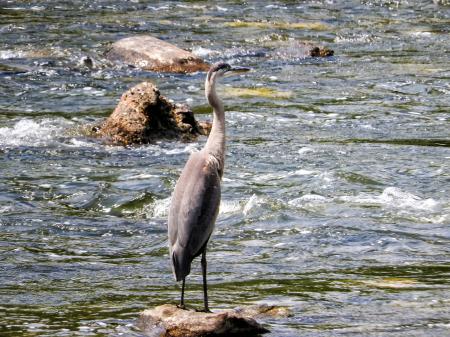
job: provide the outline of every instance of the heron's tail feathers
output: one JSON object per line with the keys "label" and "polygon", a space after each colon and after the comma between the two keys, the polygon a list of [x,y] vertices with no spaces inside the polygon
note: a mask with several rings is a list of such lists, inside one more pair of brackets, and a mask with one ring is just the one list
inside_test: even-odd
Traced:
{"label": "heron's tail feathers", "polygon": [[176,279],[176,281],[182,281],[190,272],[190,267],[191,263],[190,259],[181,252],[181,253],[176,250],[175,249],[172,253],[172,264],[174,275]]}

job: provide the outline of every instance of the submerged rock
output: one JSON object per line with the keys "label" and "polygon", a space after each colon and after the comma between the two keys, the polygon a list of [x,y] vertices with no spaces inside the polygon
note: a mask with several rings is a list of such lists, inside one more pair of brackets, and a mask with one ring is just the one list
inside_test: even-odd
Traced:
{"label": "submerged rock", "polygon": [[282,59],[295,59],[309,57],[329,57],[334,55],[334,51],[328,48],[321,46],[319,46],[311,42],[305,41],[292,40],[288,40],[280,45],[282,46],[277,46],[278,49],[276,50],[275,55]]}
{"label": "submerged rock", "polygon": [[111,115],[106,119],[104,123],[95,130],[96,135],[104,138],[111,143],[123,145],[149,143],[161,139],[168,139],[172,138],[186,140],[190,140],[194,139],[201,134],[207,134],[209,126],[207,123],[200,124],[196,121],[193,113],[187,105],[176,105],[168,101],[168,99],[161,95],[157,87],[148,82],[143,82],[130,89],[123,94],[119,103]]}
{"label": "submerged rock", "polygon": [[142,312],[138,320],[138,327],[145,333],[155,337],[155,330],[158,336],[171,337],[229,336],[257,336],[270,331],[258,323],[251,317],[242,314],[234,310],[223,311],[215,313],[207,313],[181,309],[173,305],[166,304],[157,307],[153,309],[149,309]]}
{"label": "submerged rock", "polygon": [[107,58],[114,61],[118,61],[144,69],[159,72],[190,73],[200,71],[208,71],[209,65],[195,55],[185,50],[179,48],[174,45],[151,36],[135,36],[122,39],[112,44],[111,48],[106,54]]}
{"label": "submerged rock", "polygon": [[264,317],[277,318],[288,317],[292,316],[292,311],[288,307],[263,304],[259,304],[257,305],[253,305],[235,309],[235,311],[245,316],[255,318],[260,318]]}
{"label": "submerged rock", "polygon": [[334,55],[334,51],[325,47],[322,47],[314,46],[309,49],[309,55],[312,57],[329,57]]}

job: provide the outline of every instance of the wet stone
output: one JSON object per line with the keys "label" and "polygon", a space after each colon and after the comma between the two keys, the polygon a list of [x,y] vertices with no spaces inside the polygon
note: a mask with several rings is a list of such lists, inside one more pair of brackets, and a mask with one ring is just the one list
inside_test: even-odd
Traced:
{"label": "wet stone", "polygon": [[120,101],[115,109],[109,117],[99,126],[93,129],[95,135],[102,138],[107,142],[115,144],[123,145],[151,143],[161,139],[180,139],[186,141],[195,140],[199,134],[209,134],[210,125],[206,123],[199,124],[196,120],[192,111],[189,106],[173,104],[165,97],[161,95],[158,88],[149,82],[143,82],[126,91],[122,96]]}
{"label": "wet stone", "polygon": [[211,313],[197,312],[193,310],[187,310],[181,309],[174,305],[166,304],[142,312],[137,323],[138,327],[148,336],[179,337],[226,336],[258,336],[269,331],[260,324],[252,317],[245,314],[245,311],[235,310],[229,310]]}
{"label": "wet stone", "polygon": [[158,72],[187,73],[191,73],[199,71],[208,71],[209,65],[195,55],[174,45],[151,36],[144,35],[125,38],[113,43],[110,50],[106,53],[106,57],[113,61],[118,61],[124,63],[146,70]]}

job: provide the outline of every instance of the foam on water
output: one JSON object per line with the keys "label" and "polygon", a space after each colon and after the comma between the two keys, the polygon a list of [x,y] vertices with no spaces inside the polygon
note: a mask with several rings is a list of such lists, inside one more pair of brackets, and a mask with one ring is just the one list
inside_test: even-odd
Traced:
{"label": "foam on water", "polygon": [[313,148],[305,146],[306,147],[303,147],[298,150],[298,154],[301,155],[307,154],[308,153],[312,153],[316,151]]}
{"label": "foam on water", "polygon": [[371,43],[377,40],[379,38],[377,37],[367,33],[357,34],[359,33],[351,33],[353,34],[339,35],[335,38],[335,42],[339,44],[348,43]]}
{"label": "foam on water", "polygon": [[158,7],[152,6],[147,6],[148,9],[155,11],[164,11],[170,9],[169,6],[162,6]]}
{"label": "foam on water", "polygon": [[342,196],[337,198],[338,200],[346,202],[370,205],[379,205],[379,206],[397,209],[402,209],[424,211],[429,211],[431,212],[439,210],[441,207],[440,203],[431,198],[424,199],[409,192],[404,191],[396,187],[388,187],[379,195],[374,196],[367,194],[362,194],[355,196]]}
{"label": "foam on water", "polygon": [[26,56],[25,52],[21,51],[7,50],[0,50],[0,59],[6,59],[21,58]]}
{"label": "foam on water", "polygon": [[299,169],[292,173],[292,175],[297,175],[301,176],[308,175],[312,175],[316,174],[316,171],[303,169]]}
{"label": "foam on water", "polygon": [[128,149],[118,146],[112,146],[92,139],[85,135],[83,130],[86,124],[85,122],[77,120],[70,120],[62,118],[46,118],[41,120],[21,119],[11,126],[0,127],[0,148],[11,148],[23,146],[43,147],[55,145],[72,148],[95,148],[102,147],[107,151],[111,153],[129,152],[156,155],[177,155],[185,153],[190,153],[199,151],[199,143],[181,144],[174,146],[166,147],[165,144],[154,144]]}
{"label": "foam on water", "polygon": [[200,144],[196,143],[191,143],[187,145],[181,148],[182,147],[179,147],[168,150],[165,151],[165,154],[170,155],[174,155],[184,153],[189,153],[198,152],[199,150],[198,145]]}
{"label": "foam on water", "polygon": [[245,204],[242,211],[244,215],[245,216],[249,216],[258,213],[261,209],[265,208],[269,208],[269,203],[268,199],[262,196],[258,196],[254,194],[248,199],[248,200]]}
{"label": "foam on water", "polygon": [[122,181],[139,180],[143,180],[153,178],[158,178],[158,176],[153,174],[145,173],[136,173],[132,172],[124,175],[117,178],[118,181]]}
{"label": "foam on water", "polygon": [[259,182],[265,182],[274,180],[278,180],[284,178],[288,176],[288,173],[284,173],[274,172],[275,173],[270,173],[259,175],[254,178],[254,181]]}
{"label": "foam on water", "polygon": [[1,206],[0,209],[0,214],[5,213],[6,213],[10,212],[14,210],[14,207],[12,206]]}
{"label": "foam on water", "polygon": [[218,51],[215,51],[211,49],[198,46],[199,47],[195,47],[192,49],[192,53],[197,56],[202,58],[220,54]]}
{"label": "foam on water", "polygon": [[73,125],[72,122],[62,119],[44,119],[38,122],[28,119],[22,119],[11,127],[4,127],[0,128],[0,146],[5,147],[28,146],[46,146],[54,142],[55,138],[61,134],[63,130]]}
{"label": "foam on water", "polygon": [[[171,201],[171,197],[167,198],[159,199],[147,207],[146,208],[146,213],[147,217],[152,218],[164,218],[168,216]],[[232,200],[221,201],[219,212],[221,214],[232,213],[241,211],[243,207],[240,201]]]}
{"label": "foam on water", "polygon": [[[242,199],[222,200],[219,207],[219,214],[241,213],[245,216],[249,216],[256,213],[263,208],[267,208],[269,201],[267,198],[253,194],[247,199]],[[152,203],[144,207],[144,212],[147,218],[164,218],[168,216],[171,201],[171,197],[167,197],[169,198],[159,199]]]}
{"label": "foam on water", "polygon": [[284,179],[290,177],[296,176],[300,176],[319,175],[322,180],[322,177],[325,182],[329,182],[334,179],[332,179],[329,175],[325,173],[321,174],[317,171],[302,169],[301,169],[289,172],[280,172],[268,173],[260,175],[254,177],[254,181],[259,182],[269,182],[271,181]]}
{"label": "foam on water", "polygon": [[168,216],[171,199],[171,197],[167,197],[169,198],[159,199],[157,200],[153,203],[145,207],[144,210],[145,213],[148,218],[163,218]]}
{"label": "foam on water", "polygon": [[65,145],[69,147],[80,148],[92,147],[96,147],[97,145],[98,144],[85,139],[75,138],[71,138]]}
{"label": "foam on water", "polygon": [[378,207],[381,209],[375,213],[387,213],[392,215],[404,217],[415,222],[424,223],[433,223],[440,224],[448,222],[450,218],[450,206],[443,201],[438,201],[432,198],[422,198],[412,193],[404,191],[396,187],[386,187],[380,194],[362,193],[352,196],[348,195],[329,197],[316,194],[306,194],[300,197],[289,200],[288,205],[293,207],[312,210],[322,210],[326,213],[330,212],[334,213],[338,206],[339,212],[342,216],[342,211],[351,213],[355,211],[354,207]]}
{"label": "foam on water", "polygon": [[233,213],[240,212],[243,208],[243,202],[240,200],[222,200],[220,205],[219,212],[221,214]]}
{"label": "foam on water", "polygon": [[328,202],[332,199],[319,195],[313,194],[307,194],[297,198],[293,199],[288,202],[289,205],[295,207],[300,207],[305,205],[306,204],[319,204]]}

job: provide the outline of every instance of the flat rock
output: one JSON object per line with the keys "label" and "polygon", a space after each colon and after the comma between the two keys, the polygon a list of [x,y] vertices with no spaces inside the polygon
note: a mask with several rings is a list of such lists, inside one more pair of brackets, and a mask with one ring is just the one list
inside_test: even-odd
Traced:
{"label": "flat rock", "polygon": [[146,334],[150,336],[177,337],[197,337],[206,336],[210,337],[215,336],[244,336],[248,337],[260,335],[269,331],[257,322],[254,318],[244,315],[238,311],[232,310],[223,311],[212,313],[197,312],[193,310],[183,310],[174,305],[166,304],[152,309],[148,309],[142,312],[137,323],[138,327]]}
{"label": "flat rock", "polygon": [[103,138],[109,143],[125,145],[149,143],[162,139],[180,139],[186,141],[195,139],[199,134],[207,134],[209,126],[207,123],[200,124],[196,121],[193,113],[188,105],[178,105],[171,103],[168,99],[161,95],[157,87],[149,82],[143,82],[131,88],[123,94],[117,106],[110,116],[98,127],[94,130],[96,136]]}
{"label": "flat rock", "polygon": [[119,61],[143,69],[158,72],[189,73],[200,71],[208,71],[209,65],[195,55],[174,45],[151,36],[144,35],[125,38],[113,43],[111,48],[106,54],[107,58],[114,61]]}

